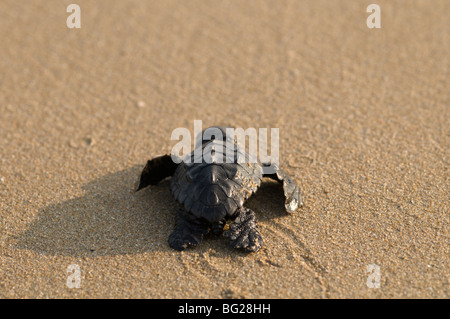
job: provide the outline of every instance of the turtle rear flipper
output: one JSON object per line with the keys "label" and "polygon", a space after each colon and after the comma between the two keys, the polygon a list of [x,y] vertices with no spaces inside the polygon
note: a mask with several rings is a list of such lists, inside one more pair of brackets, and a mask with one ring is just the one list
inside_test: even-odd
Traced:
{"label": "turtle rear flipper", "polygon": [[180,209],[176,216],[176,220],[175,227],[173,231],[169,237],[169,244],[172,248],[176,250],[181,251],[191,246],[195,246],[201,243],[203,240],[204,235],[209,234],[209,227],[207,223],[203,220],[195,218],[194,216],[188,213],[184,209]]}
{"label": "turtle rear flipper", "polygon": [[224,237],[229,238],[231,247],[238,249],[242,249],[248,252],[255,252],[259,250],[263,245],[263,241],[258,229],[255,213],[250,209],[244,207],[240,207],[235,213],[234,217],[235,217],[234,221],[230,225],[228,229],[223,233]]}
{"label": "turtle rear flipper", "polygon": [[148,161],[141,174],[137,183],[136,192],[143,188],[149,185],[155,185],[159,182],[165,178],[173,175],[178,165],[179,164],[174,163],[170,155],[159,156]]}
{"label": "turtle rear flipper", "polygon": [[271,174],[264,174],[264,177],[268,177],[283,183],[283,187],[285,198],[286,198],[285,203],[285,208],[288,213],[292,213],[299,207],[303,206],[302,196],[299,191],[299,188],[288,174],[277,166],[273,164],[264,164],[264,166],[270,166],[275,169],[275,173]]}

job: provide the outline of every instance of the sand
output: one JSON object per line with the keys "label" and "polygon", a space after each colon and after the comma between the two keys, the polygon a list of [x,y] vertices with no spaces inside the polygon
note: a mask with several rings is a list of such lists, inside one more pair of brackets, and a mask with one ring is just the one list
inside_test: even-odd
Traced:
{"label": "sand", "polygon": [[[68,29],[66,7],[74,1],[26,1],[4,0],[0,4],[0,162],[0,298],[449,298],[449,291],[449,44],[449,0],[377,1],[381,8],[381,29],[368,29],[366,7],[374,1],[205,1],[136,1],[76,0],[81,8],[81,29]],[[169,136],[176,127],[193,129],[193,120],[202,120],[205,127],[213,124],[280,129],[280,164],[300,186],[306,205],[291,216],[283,211],[283,193],[276,183],[269,182],[247,203],[257,214],[265,245],[260,252],[250,255],[230,249],[225,238],[207,237],[202,245],[182,252],[172,251],[167,242],[178,206],[171,196],[168,181],[134,194],[134,182],[147,159],[170,152],[175,143]],[[68,288],[69,265],[80,270],[80,288]],[[369,288],[377,273],[368,271],[370,264],[379,266],[379,288]]]}

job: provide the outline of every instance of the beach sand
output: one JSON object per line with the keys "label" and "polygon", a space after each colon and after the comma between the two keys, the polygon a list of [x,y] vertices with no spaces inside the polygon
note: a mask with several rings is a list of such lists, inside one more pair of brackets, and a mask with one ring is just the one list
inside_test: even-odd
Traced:
{"label": "beach sand", "polygon": [[[76,0],[81,9],[81,29],[68,29],[66,7],[74,1],[26,1],[4,0],[0,2],[0,162],[0,298],[449,298],[449,66],[449,0],[377,1],[381,8],[381,29],[369,29],[366,24],[368,1],[339,0],[277,1],[139,1]],[[193,130],[193,120],[202,120],[204,126],[223,124],[246,128],[280,128],[280,164],[299,185],[306,205],[290,216],[284,212],[282,189],[270,180],[247,203],[257,214],[265,246],[254,255],[232,250],[225,239],[208,236],[201,245],[183,252],[172,251],[167,242],[179,205],[172,199],[168,180],[134,194],[133,187],[146,160],[169,152],[176,142],[169,139],[174,128],[183,127]],[[80,269],[80,288],[68,288],[69,269]],[[376,281],[370,265],[379,269],[379,288],[369,288]]]}

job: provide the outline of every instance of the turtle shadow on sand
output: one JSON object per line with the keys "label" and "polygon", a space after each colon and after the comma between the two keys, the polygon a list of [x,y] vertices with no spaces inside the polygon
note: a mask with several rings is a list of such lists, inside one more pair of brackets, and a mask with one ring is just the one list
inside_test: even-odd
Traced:
{"label": "turtle shadow on sand", "polygon": [[30,250],[50,255],[84,256],[115,255],[132,254],[158,250],[169,250],[167,239],[174,222],[174,213],[178,208],[177,204],[172,198],[169,187],[169,181],[164,181],[157,185],[139,192],[134,192],[134,187],[139,172],[142,168],[139,164],[131,168],[105,175],[88,183],[82,187],[84,192],[82,196],[44,207],[26,231],[9,239],[13,248]]}
{"label": "turtle shadow on sand", "polygon": [[250,208],[255,211],[258,221],[285,217],[289,216],[285,209],[284,205],[285,201],[285,196],[281,184],[269,178],[264,178],[259,189],[247,200],[246,205]]}
{"label": "turtle shadow on sand", "polygon": [[[25,232],[10,238],[8,241],[14,249],[25,249],[48,255],[78,256],[82,257],[109,256],[141,253],[155,251],[175,251],[169,247],[168,238],[173,229],[175,221],[175,214],[180,207],[173,197],[169,187],[170,179],[166,179],[157,185],[148,187],[138,192],[134,191],[135,183],[142,166],[136,165],[130,168],[103,176],[90,182],[83,186],[84,195],[44,207]],[[256,211],[258,220],[262,221],[286,215],[283,206],[284,199],[282,188],[275,182],[269,181],[263,183],[260,189],[248,201],[248,206]],[[218,245],[223,246],[210,238],[206,238],[202,245],[208,245],[208,241],[214,246]],[[226,239],[220,237],[220,241],[226,243]],[[196,250],[195,246],[188,250]]]}

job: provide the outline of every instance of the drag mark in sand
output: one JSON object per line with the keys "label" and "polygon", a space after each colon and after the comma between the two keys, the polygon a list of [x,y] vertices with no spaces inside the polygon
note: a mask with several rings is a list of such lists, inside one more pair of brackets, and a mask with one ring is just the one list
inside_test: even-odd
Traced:
{"label": "drag mark in sand", "polygon": [[[326,297],[329,291],[329,286],[327,281],[325,278],[327,271],[313,256],[311,252],[299,237],[298,232],[290,227],[283,225],[277,222],[272,221],[269,225],[266,225],[266,229],[272,232],[278,236],[298,247],[302,253],[300,253],[301,261],[309,270],[313,273],[316,280],[320,285]],[[296,256],[295,249],[287,248],[291,250],[293,256]],[[287,247],[291,247],[289,244]]]}
{"label": "drag mark in sand", "polygon": [[212,263],[210,258],[211,252],[207,251],[199,252],[188,251],[190,252],[181,252],[178,257],[185,270],[196,277],[200,280],[209,282],[207,284],[212,284],[211,278],[218,278],[224,273],[219,269]]}

